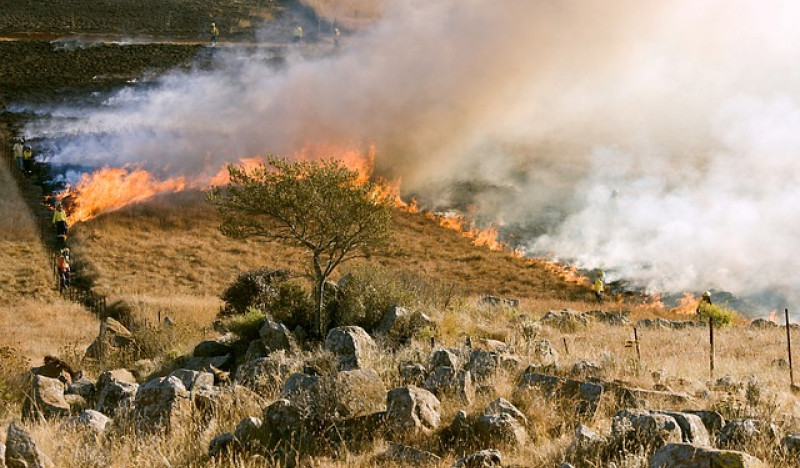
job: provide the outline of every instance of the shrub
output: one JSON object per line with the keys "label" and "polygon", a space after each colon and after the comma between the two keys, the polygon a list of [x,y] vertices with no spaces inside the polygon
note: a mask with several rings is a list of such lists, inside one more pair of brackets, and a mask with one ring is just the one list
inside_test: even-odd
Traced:
{"label": "shrub", "polygon": [[331,304],[331,313],[333,317],[333,326],[357,325],[371,332],[379,323],[383,315],[391,305],[411,306],[416,302],[413,293],[409,292],[392,272],[388,268],[372,265],[364,265],[352,271],[339,281],[339,290],[334,304]]}
{"label": "shrub", "polygon": [[292,282],[285,282],[278,286],[277,296],[267,307],[268,312],[275,320],[284,324],[291,330],[299,326],[307,330],[313,330],[314,320],[314,304],[308,292],[299,284]]}
{"label": "shrub", "polygon": [[711,317],[715,326],[720,327],[729,326],[733,324],[739,316],[737,312],[733,310],[724,308],[716,305],[703,302],[700,305],[697,314],[698,319],[707,322]]}
{"label": "shrub", "polygon": [[289,272],[285,270],[260,269],[243,273],[224,291],[221,297],[226,305],[220,315],[244,314],[251,306],[265,310],[271,302],[275,300],[278,294],[278,285],[289,279]]}
{"label": "shrub", "polygon": [[265,322],[266,317],[263,311],[254,307],[250,307],[242,314],[231,316],[222,320],[219,327],[221,331],[231,332],[235,334],[245,341],[251,341],[259,338],[259,331]]}

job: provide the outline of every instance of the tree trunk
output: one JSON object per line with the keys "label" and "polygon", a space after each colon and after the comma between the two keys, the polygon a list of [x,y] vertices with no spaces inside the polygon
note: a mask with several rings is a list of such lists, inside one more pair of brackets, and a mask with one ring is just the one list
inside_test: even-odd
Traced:
{"label": "tree trunk", "polygon": [[323,305],[324,301],[324,289],[327,278],[323,273],[320,263],[319,255],[315,252],[314,257],[314,279],[315,283],[314,290],[314,299],[315,315],[317,322],[317,332],[321,340],[325,340],[326,326],[323,315],[324,315],[324,309]]}

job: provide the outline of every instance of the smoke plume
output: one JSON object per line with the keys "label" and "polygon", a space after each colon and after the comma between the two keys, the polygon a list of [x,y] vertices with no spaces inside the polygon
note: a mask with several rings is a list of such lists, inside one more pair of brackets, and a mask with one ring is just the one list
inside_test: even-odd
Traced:
{"label": "smoke plume", "polygon": [[800,249],[800,221],[794,204],[800,200],[800,48],[800,6],[794,1],[692,0],[586,2],[578,0],[407,0],[385,4],[382,19],[329,53],[289,49],[282,66],[274,66],[264,51],[220,53],[214,69],[169,74],[150,87],[132,87],[116,94],[96,109],[60,109],[60,119],[43,119],[30,125],[27,132],[61,136],[53,155],[53,162],[142,167],[162,176],[211,174],[226,162],[271,153],[289,155],[308,144],[330,144],[362,148],[375,144],[377,170],[386,177],[402,177],[404,190],[434,207],[473,206],[479,218],[517,232],[531,252],[546,253],[587,268],[602,267],[654,290],[678,291],[718,288],[744,295],[772,291],[793,295],[800,283],[800,270],[792,259]]}

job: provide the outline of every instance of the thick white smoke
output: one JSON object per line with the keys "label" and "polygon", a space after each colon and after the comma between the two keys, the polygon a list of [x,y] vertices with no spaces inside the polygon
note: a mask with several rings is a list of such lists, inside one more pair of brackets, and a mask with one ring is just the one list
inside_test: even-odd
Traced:
{"label": "thick white smoke", "polygon": [[215,70],[172,74],[151,88],[123,91],[99,111],[74,110],[81,117],[67,124],[41,120],[29,127],[29,133],[69,134],[53,157],[55,162],[103,165],[137,164],[167,174],[197,175],[243,157],[269,153],[289,154],[308,143],[336,143],[348,146],[376,145],[378,169],[387,175],[403,177],[404,188],[432,204],[471,203],[487,218],[528,233],[531,250],[577,261],[580,266],[608,268],[653,289],[671,290],[718,288],[745,295],[770,290],[788,294],[798,289],[800,269],[792,257],[800,251],[796,205],[800,200],[800,36],[800,5],[793,1],[693,0],[587,2],[579,0],[407,0],[386,5],[383,19],[335,53],[312,59],[291,53],[281,68],[270,67],[259,55],[229,54]]}

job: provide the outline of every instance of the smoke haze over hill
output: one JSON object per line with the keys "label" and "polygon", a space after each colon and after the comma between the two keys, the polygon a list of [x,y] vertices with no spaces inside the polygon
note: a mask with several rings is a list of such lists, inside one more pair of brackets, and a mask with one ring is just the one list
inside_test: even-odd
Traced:
{"label": "smoke haze over hill", "polygon": [[389,177],[402,177],[403,188],[431,206],[443,207],[465,199],[481,217],[528,233],[522,243],[532,251],[569,259],[584,267],[603,267],[652,289],[673,291],[717,288],[747,295],[769,290],[792,296],[800,283],[800,270],[792,259],[800,250],[800,220],[796,215],[800,192],[800,28],[800,4],[786,0],[770,2],[669,0],[661,2],[617,0],[609,2],[507,0],[408,0],[384,6],[384,18],[331,53],[306,57],[292,49],[281,67],[271,65],[260,52],[222,51],[213,70],[173,73],[149,87],[130,87],[111,97],[101,108],[59,108],[59,118],[36,121],[27,128],[28,134],[59,136],[52,162],[142,167],[162,176],[213,174],[223,163],[267,153],[291,154],[310,143],[362,148],[375,144],[377,171]]}

